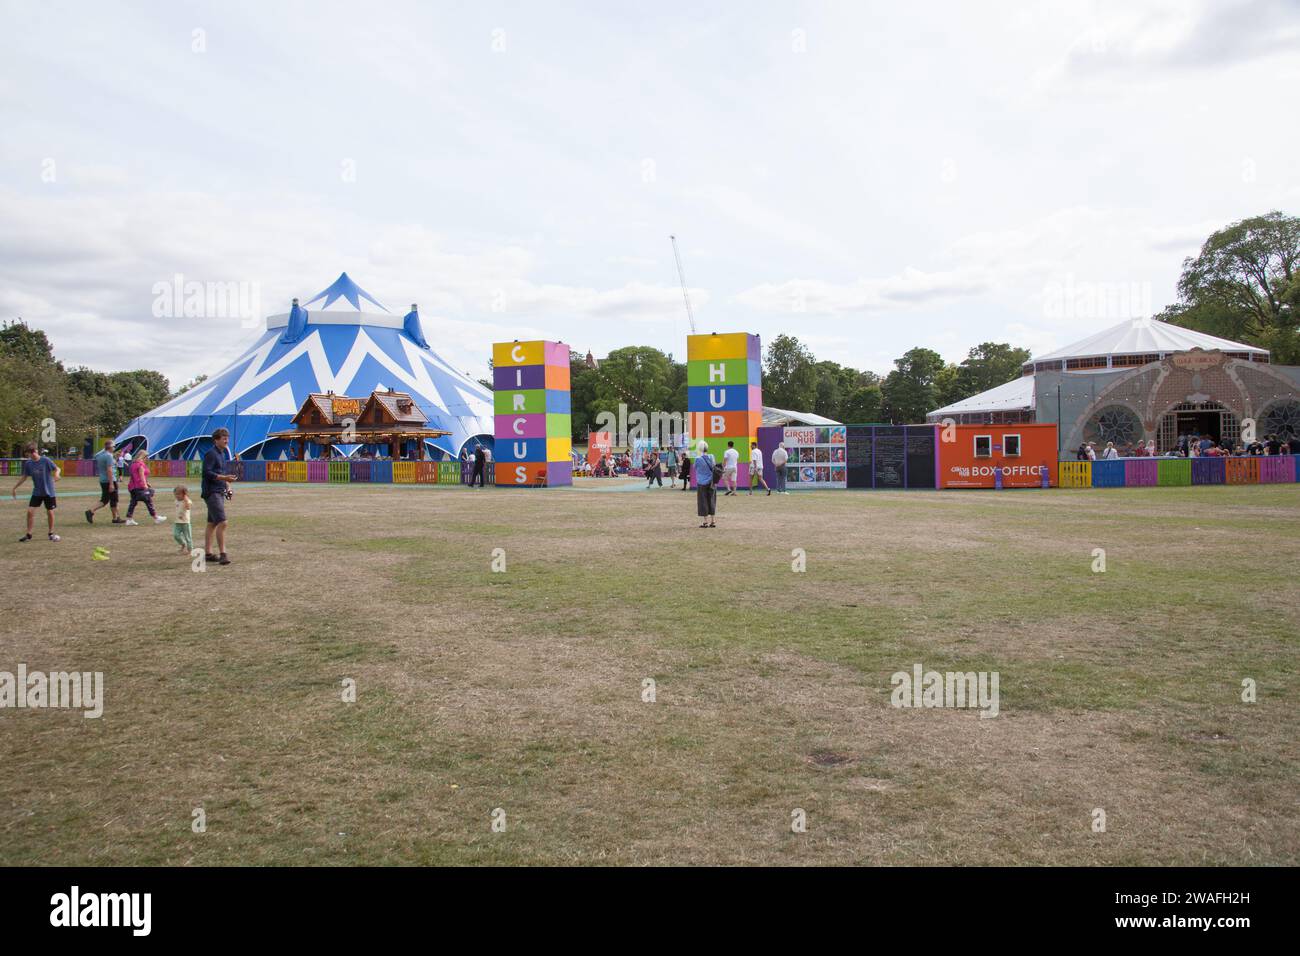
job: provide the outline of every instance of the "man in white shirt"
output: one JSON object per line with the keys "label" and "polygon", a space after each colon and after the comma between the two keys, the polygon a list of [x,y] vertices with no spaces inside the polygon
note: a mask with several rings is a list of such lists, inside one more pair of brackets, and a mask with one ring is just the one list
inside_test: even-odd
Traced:
{"label": "man in white shirt", "polygon": [[764,477],[763,452],[754,441],[751,445],[751,452],[749,474],[749,495],[752,496],[755,485],[760,483],[770,496],[772,492]]}
{"label": "man in white shirt", "polygon": [[724,496],[731,496],[736,494],[739,454],[734,445],[734,441],[728,441],[728,446],[723,455],[723,470],[722,483],[730,489],[725,492]]}
{"label": "man in white shirt", "polygon": [[785,487],[785,467],[788,460],[788,454],[782,441],[773,453],[772,458],[772,463],[774,470],[774,481],[778,493],[788,494]]}

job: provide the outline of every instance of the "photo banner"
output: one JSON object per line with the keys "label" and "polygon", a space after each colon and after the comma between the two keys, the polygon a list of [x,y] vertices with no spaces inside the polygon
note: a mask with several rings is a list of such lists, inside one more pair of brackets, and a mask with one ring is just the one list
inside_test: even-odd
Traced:
{"label": "photo banner", "polygon": [[783,440],[789,457],[786,467],[787,489],[847,488],[846,425],[830,426],[786,426],[783,430]]}

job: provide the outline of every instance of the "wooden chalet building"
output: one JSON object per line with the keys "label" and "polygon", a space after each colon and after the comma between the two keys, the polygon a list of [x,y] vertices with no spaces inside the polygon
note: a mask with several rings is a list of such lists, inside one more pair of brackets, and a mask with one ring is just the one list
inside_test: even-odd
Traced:
{"label": "wooden chalet building", "polygon": [[415,442],[420,460],[426,458],[428,449],[423,439],[447,436],[449,431],[427,428],[427,419],[410,394],[391,390],[375,392],[365,399],[340,395],[331,392],[310,394],[292,420],[293,429],[274,433],[267,437],[294,441],[298,460],[305,459],[308,442],[327,449],[340,444],[387,445],[390,457],[397,461],[405,456],[401,453],[408,442]]}

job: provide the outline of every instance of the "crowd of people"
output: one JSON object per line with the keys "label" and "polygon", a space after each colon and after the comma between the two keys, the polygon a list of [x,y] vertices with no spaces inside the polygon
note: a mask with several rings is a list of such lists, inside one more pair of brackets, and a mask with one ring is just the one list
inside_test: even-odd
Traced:
{"label": "crowd of people", "polygon": [[[703,529],[715,527],[718,490],[722,488],[722,497],[737,495],[740,455],[734,441],[728,441],[720,463],[709,450],[707,442],[700,440],[695,446],[693,459],[689,448],[663,447],[644,451],[637,462],[628,452],[604,453],[598,455],[594,464],[582,462],[575,466],[575,474],[597,477],[644,477],[647,487],[663,488],[666,477],[669,489],[677,489],[679,479],[681,491],[689,491],[694,480],[697,497],[697,512]],[[751,442],[748,471],[749,479],[747,493],[752,496],[756,490],[766,494],[788,494],[785,485],[785,467],[790,457],[782,441],[772,455],[772,484],[768,483],[763,452],[756,442]]]}
{"label": "crowd of people", "polygon": [[1177,443],[1162,454],[1158,452],[1154,441],[1116,444],[1109,441],[1099,452],[1095,442],[1087,441],[1076,450],[1076,460],[1113,460],[1123,458],[1161,457],[1166,458],[1237,457],[1293,454],[1292,443],[1271,434],[1260,440],[1230,442],[1225,439],[1216,441],[1211,435],[1184,434],[1180,436]]}
{"label": "crowd of people", "polygon": [[[139,524],[134,517],[138,505],[143,505],[155,524],[167,523],[167,517],[158,513],[154,498],[157,490],[150,481],[148,452],[141,448],[134,453],[116,448],[112,439],[106,439],[101,451],[93,456],[100,493],[100,501],[83,512],[86,523],[94,525],[97,512],[108,507],[113,525],[135,526]],[[231,564],[225,549],[226,502],[233,497],[228,484],[237,480],[228,449],[229,431],[219,427],[212,435],[212,446],[203,458],[201,496],[207,507],[207,523],[205,531],[205,561],[221,565]],[[23,543],[32,541],[36,514],[43,508],[46,514],[48,539],[53,543],[62,540],[55,530],[56,484],[62,477],[61,469],[36,443],[25,445],[20,477],[11,490],[11,497],[17,498],[18,489],[29,479],[33,484],[26,515],[26,533],[18,540]],[[193,547],[191,519],[192,500],[187,486],[181,483],[171,490],[176,509],[172,530],[180,554],[190,555]],[[126,478],[129,501],[124,518],[120,512],[120,482]]]}

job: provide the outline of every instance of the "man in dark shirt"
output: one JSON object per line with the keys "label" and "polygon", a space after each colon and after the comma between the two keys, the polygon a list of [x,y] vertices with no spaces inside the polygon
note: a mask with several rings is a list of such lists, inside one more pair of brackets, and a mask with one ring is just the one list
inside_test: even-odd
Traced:
{"label": "man in dark shirt", "polygon": [[486,455],[484,448],[480,445],[476,449],[474,453],[474,461],[470,484],[470,487],[474,487],[476,480],[480,487],[485,487]]}
{"label": "man in dark shirt", "polygon": [[[237,480],[237,476],[229,472],[227,453],[230,432],[224,428],[217,428],[212,435],[213,447],[204,455],[202,472],[201,495],[207,506],[207,523],[205,529],[205,561],[227,565],[231,563],[225,551],[225,533],[227,522],[225,507],[228,490],[227,483]],[[218,553],[213,553],[213,539],[216,538]]]}
{"label": "man in dark shirt", "polygon": [[42,505],[46,509],[49,541],[58,542],[61,537],[54,532],[54,510],[57,506],[54,483],[61,477],[61,471],[53,461],[41,453],[35,443],[28,443],[25,447],[26,457],[22,462],[21,476],[11,492],[12,497],[16,498],[18,488],[30,478],[33,485],[33,492],[28,505],[26,520],[26,533],[19,541],[31,541],[35,514]]}

